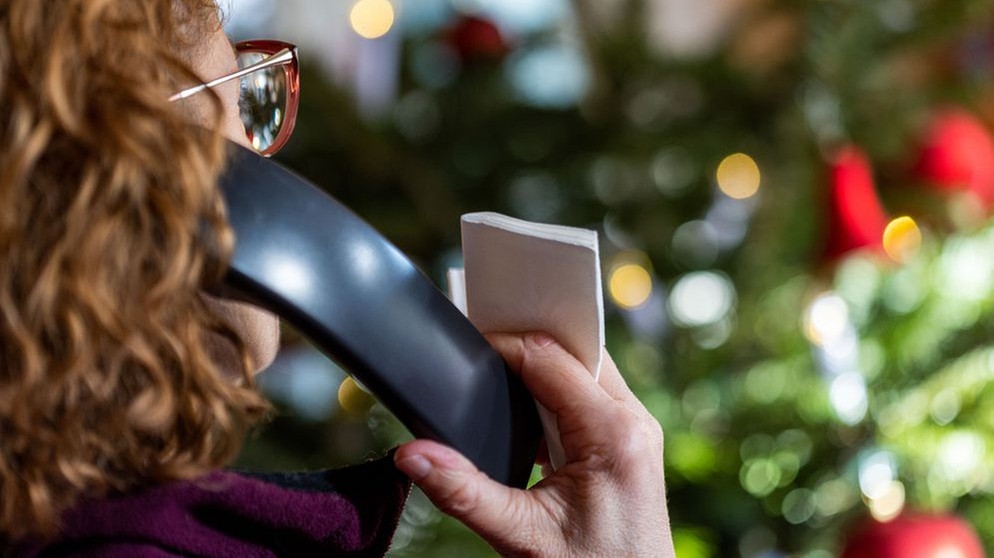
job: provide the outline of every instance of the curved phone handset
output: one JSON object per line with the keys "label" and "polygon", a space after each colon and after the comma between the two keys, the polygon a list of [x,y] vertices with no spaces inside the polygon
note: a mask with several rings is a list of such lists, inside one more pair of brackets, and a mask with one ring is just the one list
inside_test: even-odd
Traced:
{"label": "curved phone handset", "polygon": [[364,384],[415,436],[437,440],[458,449],[492,478],[510,486],[523,487],[529,478],[541,431],[533,399],[477,330],[401,252],[365,222],[320,189],[276,163],[238,146],[233,147],[229,165],[220,181],[236,240],[235,250],[221,295],[248,300],[279,315]]}

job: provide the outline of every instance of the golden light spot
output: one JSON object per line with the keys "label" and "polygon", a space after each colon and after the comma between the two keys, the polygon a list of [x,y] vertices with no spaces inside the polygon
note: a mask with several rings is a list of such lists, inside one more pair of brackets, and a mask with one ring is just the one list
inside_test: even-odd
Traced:
{"label": "golden light spot", "polygon": [[626,309],[634,309],[640,307],[648,301],[652,293],[653,288],[651,275],[645,267],[634,263],[627,263],[615,267],[610,274],[609,285],[609,292],[612,299],[619,307]]}
{"label": "golden light spot", "polygon": [[350,12],[350,22],[356,33],[365,38],[372,39],[381,37],[392,29],[395,18],[394,8],[389,0],[357,0]]}
{"label": "golden light spot", "polygon": [[761,177],[760,169],[754,160],[750,156],[743,153],[736,153],[726,157],[719,165],[716,174],[717,183],[722,192],[735,199],[746,199],[756,194],[760,187]]}
{"label": "golden light spot", "polygon": [[346,377],[342,382],[339,388],[337,396],[339,404],[342,409],[349,417],[360,418],[364,416],[375,401],[375,398],[358,384],[352,377]]}
{"label": "golden light spot", "polygon": [[906,262],[915,256],[921,247],[922,237],[921,232],[915,221],[911,217],[903,216],[892,220],[885,229],[883,237],[883,248],[890,258],[897,262]]}

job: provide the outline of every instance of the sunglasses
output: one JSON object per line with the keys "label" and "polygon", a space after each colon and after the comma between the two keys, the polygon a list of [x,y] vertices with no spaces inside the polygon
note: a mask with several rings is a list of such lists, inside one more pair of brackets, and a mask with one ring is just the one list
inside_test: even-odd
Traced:
{"label": "sunglasses", "polygon": [[299,68],[296,45],[276,40],[251,40],[234,44],[239,70],[181,91],[170,97],[170,102],[184,99],[205,90],[235,79],[239,80],[239,104],[240,114],[249,142],[257,152],[268,157],[280,150],[288,140],[295,126],[299,97]]}

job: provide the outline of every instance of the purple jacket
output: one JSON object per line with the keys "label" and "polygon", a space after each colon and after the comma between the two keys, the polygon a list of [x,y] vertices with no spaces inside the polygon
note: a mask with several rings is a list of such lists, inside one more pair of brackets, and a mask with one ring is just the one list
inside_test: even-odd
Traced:
{"label": "purple jacket", "polygon": [[224,557],[339,556],[359,557],[382,556],[387,550],[411,485],[406,477],[393,467],[392,456],[339,470],[290,474],[249,474],[217,471],[198,479],[151,488],[144,492],[82,502],[65,516],[61,538],[43,545],[29,545],[15,554],[19,557],[90,557],[94,558],[191,556],[218,558]]}

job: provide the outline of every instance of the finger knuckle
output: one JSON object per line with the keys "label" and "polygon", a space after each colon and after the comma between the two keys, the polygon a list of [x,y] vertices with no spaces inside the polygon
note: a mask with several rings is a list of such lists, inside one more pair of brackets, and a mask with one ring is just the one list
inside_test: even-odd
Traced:
{"label": "finger knuckle", "polygon": [[652,430],[645,427],[644,423],[629,413],[617,413],[612,434],[615,459],[622,463],[626,464],[643,459],[647,452],[651,451],[656,441]]}
{"label": "finger knuckle", "polygon": [[646,455],[649,449],[649,445],[645,437],[641,431],[633,430],[628,432],[618,440],[618,460],[622,463],[628,464],[634,462],[641,461]]}

